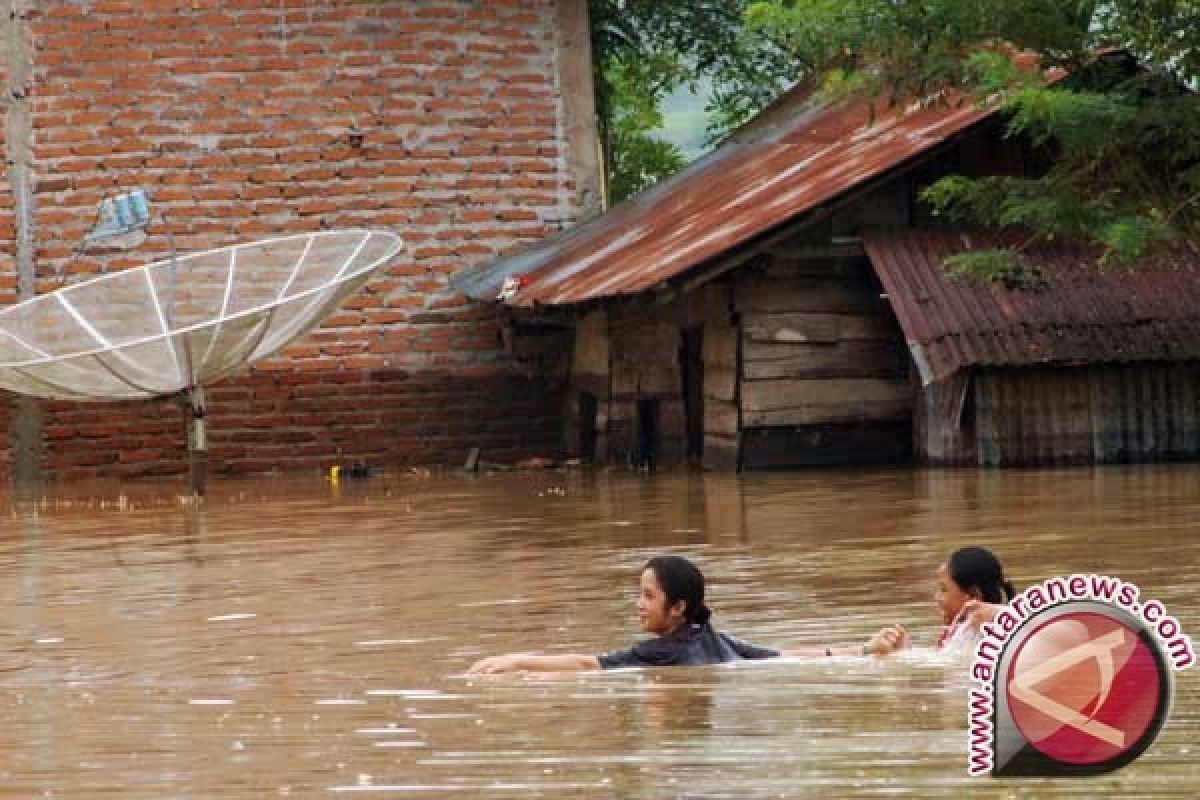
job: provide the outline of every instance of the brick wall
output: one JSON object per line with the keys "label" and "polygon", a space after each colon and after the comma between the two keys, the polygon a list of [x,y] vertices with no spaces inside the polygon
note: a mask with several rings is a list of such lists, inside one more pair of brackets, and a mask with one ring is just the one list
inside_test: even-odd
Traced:
{"label": "brick wall", "polygon": [[[171,239],[181,252],[283,233],[361,225],[394,230],[408,242],[400,257],[320,328],[274,358],[210,390],[211,466],[218,471],[310,467],[360,458],[378,464],[457,462],[475,444],[492,460],[558,450],[559,383],[514,356],[504,322],[490,306],[474,306],[445,287],[447,275],[558,229],[579,213],[576,184],[567,161],[561,69],[575,51],[561,46],[561,10],[556,0],[98,0],[34,3],[21,21],[34,64],[27,110],[32,122],[36,291],[42,293],[95,274],[168,256]],[[186,467],[181,413],[169,399],[115,404],[43,403],[46,465],[55,477],[181,473]],[[140,186],[150,195],[153,219],[146,242],[131,250],[78,249],[105,195]],[[14,258],[10,246],[0,253],[0,301],[15,300]],[[12,233],[11,197],[7,183],[0,187],[0,229]],[[551,336],[539,357],[554,364],[561,342]]]}

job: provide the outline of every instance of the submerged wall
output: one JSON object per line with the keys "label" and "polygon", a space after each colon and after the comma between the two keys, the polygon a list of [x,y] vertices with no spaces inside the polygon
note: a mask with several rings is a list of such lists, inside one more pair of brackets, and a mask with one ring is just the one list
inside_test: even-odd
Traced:
{"label": "submerged wall", "polygon": [[640,298],[606,305],[579,315],[575,325],[574,349],[564,415],[568,452],[590,461],[650,467],[702,462],[706,466],[735,466],[737,437],[736,380],[736,328],[731,319],[731,295],[728,283],[716,282],[664,303]]}
{"label": "submerged wall", "polygon": [[929,463],[974,465],[995,467],[1194,460],[1200,456],[1200,365],[1192,363],[1136,363],[1071,367],[980,370],[969,377],[925,388],[920,401],[918,446],[922,459]]}
{"label": "submerged wall", "polygon": [[[352,459],[398,464],[457,461],[474,445],[493,461],[559,449],[560,392],[555,364],[570,338],[550,331],[524,343],[493,308],[475,306],[446,287],[446,276],[566,225],[595,203],[579,83],[587,75],[586,5],[579,0],[382,0],[368,3],[253,0],[17,3],[19,13],[6,22],[6,150],[10,163],[0,188],[0,300],[5,304],[89,277],[182,252],[284,233],[352,226],[385,228],[401,235],[409,245],[400,258],[322,327],[271,360],[211,390],[211,451],[214,471],[305,467]],[[185,470],[181,415],[169,399],[119,404],[42,403],[40,440],[49,474],[62,477],[170,473]],[[135,186],[150,194],[153,218],[146,241],[130,249],[80,248],[102,198]],[[11,448],[14,425],[0,414],[0,448]],[[19,221],[22,196],[29,197],[27,221]]]}

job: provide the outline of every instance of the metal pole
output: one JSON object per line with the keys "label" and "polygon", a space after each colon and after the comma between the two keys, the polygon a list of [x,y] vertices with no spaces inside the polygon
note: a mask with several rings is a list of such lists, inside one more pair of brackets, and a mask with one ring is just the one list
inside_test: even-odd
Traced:
{"label": "metal pole", "polygon": [[208,450],[206,418],[206,399],[203,387],[195,387],[185,392],[186,407],[185,412],[188,416],[188,453],[190,486],[194,496],[203,496],[206,490],[208,463]]}

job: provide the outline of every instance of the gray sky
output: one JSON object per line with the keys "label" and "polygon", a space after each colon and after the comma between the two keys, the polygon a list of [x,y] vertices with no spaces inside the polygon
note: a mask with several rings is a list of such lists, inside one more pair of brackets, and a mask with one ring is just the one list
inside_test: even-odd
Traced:
{"label": "gray sky", "polygon": [[704,94],[680,88],[665,99],[662,105],[664,127],[658,132],[661,137],[679,146],[687,159],[691,161],[707,152],[708,148],[705,143],[706,116],[704,109],[706,101]]}

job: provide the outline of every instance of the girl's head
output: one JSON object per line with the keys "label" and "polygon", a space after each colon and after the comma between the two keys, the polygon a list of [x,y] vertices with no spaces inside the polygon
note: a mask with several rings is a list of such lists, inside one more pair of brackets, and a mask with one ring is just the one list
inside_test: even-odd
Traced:
{"label": "girl's head", "polygon": [[973,546],[956,549],[938,571],[938,585],[936,600],[942,612],[944,625],[953,622],[966,602],[973,599],[988,603],[1003,604],[1015,597],[1015,591],[1011,583],[1004,576],[1002,567],[995,555],[985,548]]}
{"label": "girl's head", "polygon": [[704,604],[704,577],[698,568],[687,559],[677,556],[657,556],[647,561],[641,576],[638,606],[639,619],[643,631],[660,635],[671,632],[683,624],[704,624],[709,620],[710,611]]}

